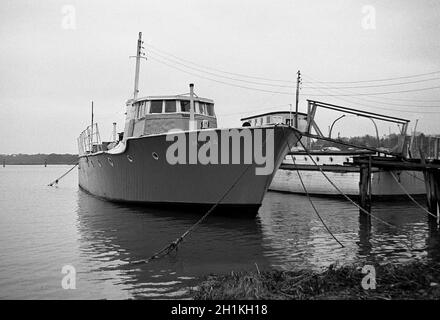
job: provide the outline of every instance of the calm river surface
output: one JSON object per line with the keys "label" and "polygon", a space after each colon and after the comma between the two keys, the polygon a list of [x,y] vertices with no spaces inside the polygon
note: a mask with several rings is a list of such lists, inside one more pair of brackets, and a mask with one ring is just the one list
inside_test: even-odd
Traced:
{"label": "calm river surface", "polygon": [[[244,218],[208,217],[184,242],[178,251],[165,258],[145,264],[132,264],[137,260],[146,259],[178,237],[201,216],[195,214],[118,205],[96,199],[78,189],[76,169],[62,180],[57,187],[48,187],[47,184],[65,172],[70,166],[7,166],[0,169],[0,299],[110,299],[133,298],[188,298],[188,287],[194,286],[202,277],[211,273],[227,273],[244,270],[266,269],[270,267],[289,269],[305,268],[318,269],[336,262],[341,264],[368,261],[372,263],[399,263],[414,259],[440,259],[439,232],[428,225],[426,214],[409,202],[381,202],[373,205],[373,214],[400,228],[396,229],[373,220],[370,231],[360,219],[358,210],[345,200],[313,198],[323,218],[336,236],[346,246],[342,249],[324,229],[304,196],[269,192],[256,218]],[[64,276],[61,271],[64,265],[72,265],[76,271],[76,290],[63,290],[61,283]]]}

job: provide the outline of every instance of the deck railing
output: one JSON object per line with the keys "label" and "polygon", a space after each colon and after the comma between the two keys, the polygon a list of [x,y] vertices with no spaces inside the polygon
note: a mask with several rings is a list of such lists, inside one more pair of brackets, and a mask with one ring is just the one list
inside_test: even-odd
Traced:
{"label": "deck railing", "polygon": [[83,131],[82,131],[77,140],[78,144],[78,148],[79,156],[83,155],[97,152],[102,150],[102,145],[100,137],[97,123],[92,124],[94,125],[90,125]]}

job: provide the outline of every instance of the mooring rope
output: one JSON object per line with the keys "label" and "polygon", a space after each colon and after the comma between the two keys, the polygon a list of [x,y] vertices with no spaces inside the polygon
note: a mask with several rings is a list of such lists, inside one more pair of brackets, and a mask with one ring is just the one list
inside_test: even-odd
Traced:
{"label": "mooring rope", "polygon": [[320,215],[311,198],[306,188],[300,173],[296,165],[295,161],[292,156],[293,163],[297,172],[299,178],[302,186],[307,196],[310,203],[316,214],[325,228],[328,232],[341,247],[344,248],[344,246],[334,235],[324,221]]}
{"label": "mooring rope", "polygon": [[429,215],[437,219],[437,216],[433,214],[426,209],[411,196],[410,194],[401,183],[392,171],[389,171],[389,172],[402,190],[414,204],[415,204],[421,209]]}
{"label": "mooring rope", "polygon": [[308,156],[312,161],[314,164],[323,175],[338,192],[345,198],[360,210],[364,213],[373,218],[383,223],[384,224],[396,229],[401,230],[403,230],[397,226],[391,224],[377,217],[366,210],[360,206],[349,197],[342,191],[340,189],[325,173],[316,162],[310,154],[309,151],[304,145],[300,139],[299,142],[304,149]]}
{"label": "mooring rope", "polygon": [[182,242],[187,235],[191,232],[211,214],[214,210],[229,193],[235,186],[250,167],[248,164],[246,168],[240,175],[237,179],[223,195],[204,215],[195,223],[189,228],[179,237],[174,241],[169,244],[162,249],[157,252],[147,259],[145,260],[141,260],[132,262],[131,264],[147,263],[153,260],[169,254],[174,250],[177,250],[178,245]]}
{"label": "mooring rope", "polygon": [[[351,199],[336,186],[320,167],[313,158],[309,152],[309,151],[304,145],[300,139],[299,138],[299,142],[304,149],[308,156],[312,161],[314,164],[323,175],[338,192],[351,203],[364,213],[369,216],[384,224],[397,230],[405,232],[405,230],[395,225],[393,225],[377,217],[358,205],[358,204]],[[408,241],[402,241],[409,251],[413,251],[412,239],[410,238],[409,240],[411,243],[406,242]]]}
{"label": "mooring rope", "polygon": [[401,171],[404,173],[422,182],[425,182],[424,179],[422,179],[413,174],[410,174],[410,173],[406,171]]}
{"label": "mooring rope", "polygon": [[69,173],[77,166],[78,166],[79,163],[77,163],[65,173],[61,176],[52,182],[47,185],[49,186],[53,186],[54,184],[58,184],[59,180],[66,176]]}
{"label": "mooring rope", "polygon": [[[195,223],[189,228],[179,237],[174,241],[169,244],[145,260],[140,260],[131,262],[130,264],[136,264],[147,263],[151,261],[167,255],[171,253],[172,251],[177,250],[178,246],[190,232],[191,232],[211,214],[215,209],[226,197],[229,193],[235,186],[249,169],[253,165],[252,164],[248,164],[241,174],[240,174],[234,182],[226,191],[222,196],[203,216]],[[264,145],[266,145],[266,139],[264,139]]]}
{"label": "mooring rope", "polygon": [[[290,154],[291,157],[296,171],[300,180],[302,187],[306,194],[311,205],[319,219],[325,228],[328,232],[339,245],[344,249],[344,245],[336,238],[320,215],[310,196],[306,187],[304,183],[301,175],[298,168],[297,169],[295,158]],[[291,149],[291,147],[288,141],[287,139],[287,141],[289,152]],[[284,134],[284,126],[283,128],[283,136]]]}

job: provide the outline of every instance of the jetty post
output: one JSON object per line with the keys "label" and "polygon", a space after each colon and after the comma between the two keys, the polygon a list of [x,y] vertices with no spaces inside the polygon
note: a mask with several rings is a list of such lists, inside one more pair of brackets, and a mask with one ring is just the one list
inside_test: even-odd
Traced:
{"label": "jetty post", "polygon": [[420,155],[420,162],[425,168],[423,171],[426,190],[426,194],[427,206],[428,211],[433,214],[436,218],[430,215],[428,216],[430,221],[436,220],[435,221],[437,225],[440,221],[440,168],[427,168],[426,163],[425,156],[422,148],[419,149]]}
{"label": "jetty post", "polygon": [[3,167],[5,167],[5,159],[3,159]]}
{"label": "jetty post", "polygon": [[[360,166],[359,195],[359,205],[368,212],[371,213],[371,189],[372,191],[371,184],[371,156],[369,156],[368,163],[362,163]],[[361,209],[360,211],[360,215],[367,215]]]}

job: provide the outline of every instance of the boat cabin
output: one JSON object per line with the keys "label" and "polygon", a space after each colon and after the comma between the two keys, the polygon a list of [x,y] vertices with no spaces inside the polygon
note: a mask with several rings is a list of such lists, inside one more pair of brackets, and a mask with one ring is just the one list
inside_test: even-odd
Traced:
{"label": "boat cabin", "polygon": [[[275,112],[271,112],[247,117],[240,119],[242,122],[242,126],[260,126],[267,125],[284,124],[288,125],[295,126],[295,120],[296,114],[289,111],[277,111]],[[305,131],[307,124],[307,114],[302,113],[298,113],[298,131]]]}
{"label": "boat cabin", "polygon": [[127,113],[124,138],[133,137],[138,137],[146,135],[165,133],[172,129],[189,130],[197,130],[217,127],[217,121],[214,109],[214,101],[209,99],[198,97],[193,97],[194,105],[194,125],[191,129],[190,123],[191,115],[191,97],[180,95],[178,96],[160,96],[140,98],[133,102],[132,100],[127,103]]}

